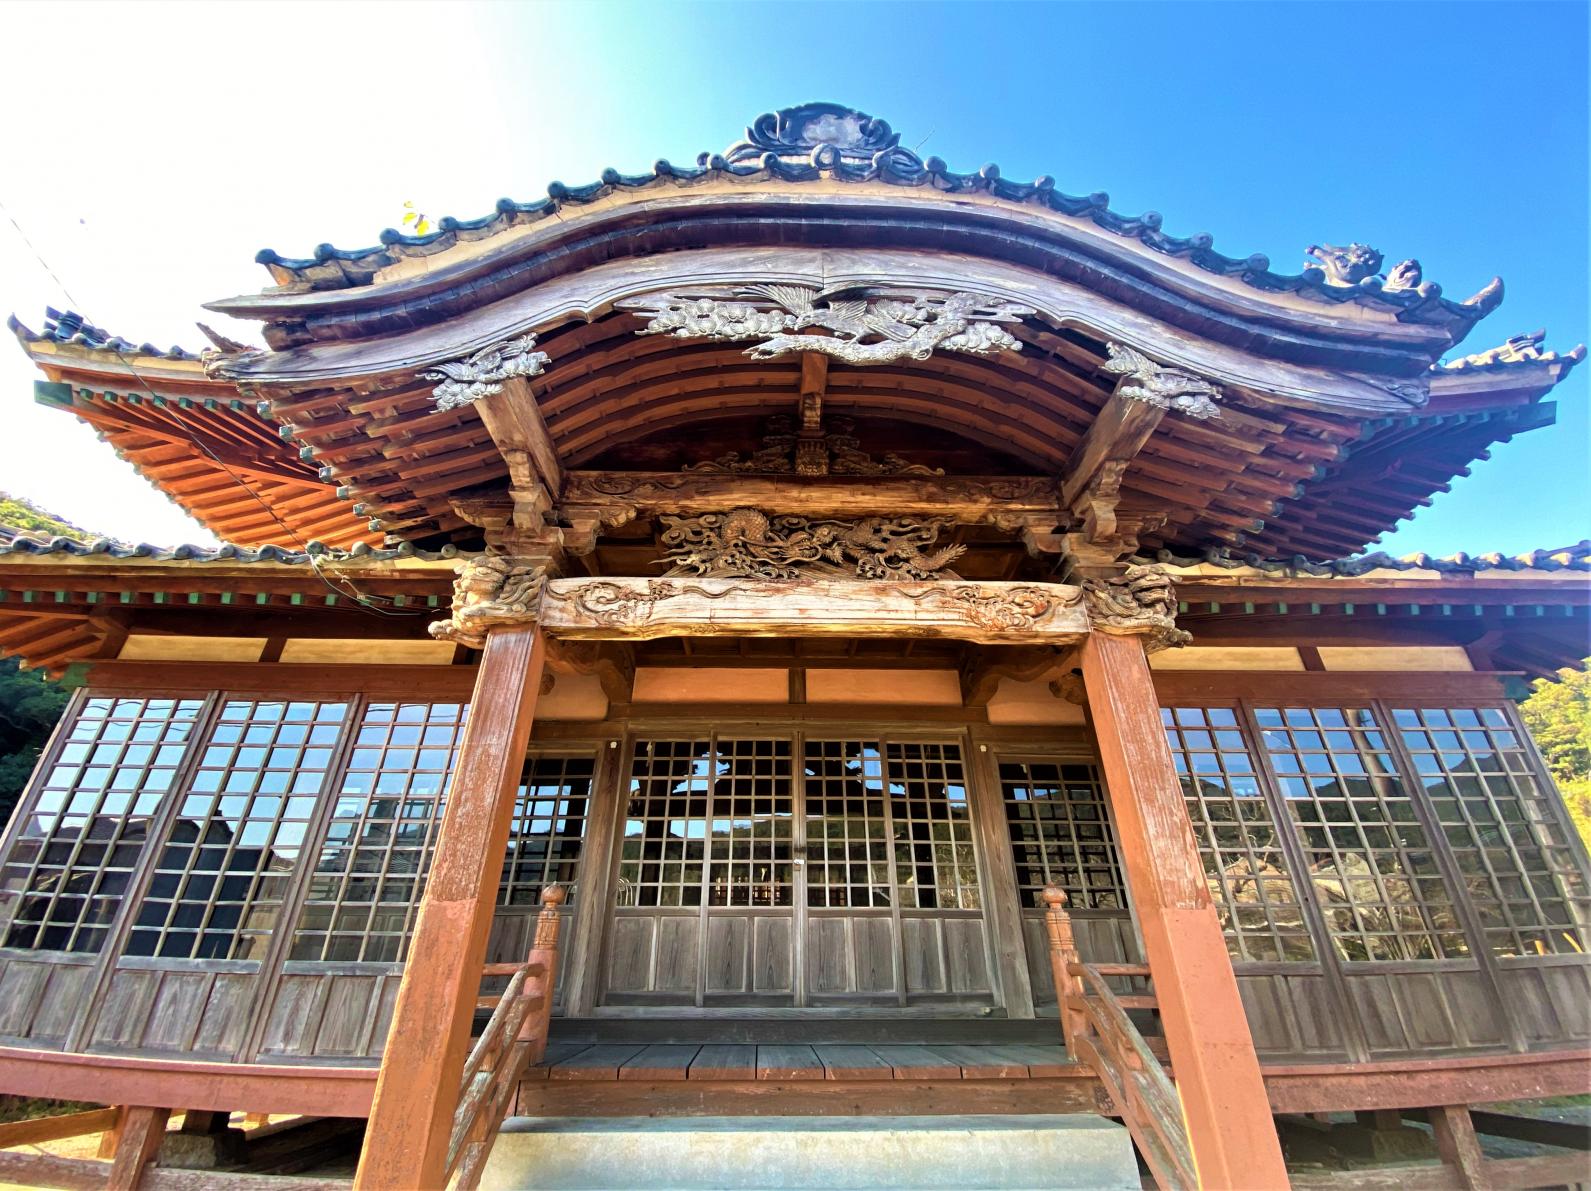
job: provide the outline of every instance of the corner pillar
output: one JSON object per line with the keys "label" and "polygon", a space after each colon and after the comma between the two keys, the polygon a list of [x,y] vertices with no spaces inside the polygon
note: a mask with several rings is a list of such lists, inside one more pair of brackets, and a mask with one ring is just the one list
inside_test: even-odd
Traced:
{"label": "corner pillar", "polygon": [[1209,894],[1173,760],[1165,738],[1145,647],[1151,635],[1092,631],[1081,648],[1083,678],[1134,909],[1139,922],[1200,1184],[1209,1188],[1285,1187],[1289,1185],[1260,1067],[1217,916]]}
{"label": "corner pillar", "polygon": [[460,610],[486,608],[496,590],[471,600],[467,590],[455,597],[455,619],[432,627],[435,636],[453,637],[464,627],[473,643],[484,649],[437,846],[410,947],[383,1056],[354,1186],[358,1189],[443,1187],[447,1156],[512,813],[545,664],[544,640],[530,600],[522,601],[518,623],[508,616],[460,622]]}

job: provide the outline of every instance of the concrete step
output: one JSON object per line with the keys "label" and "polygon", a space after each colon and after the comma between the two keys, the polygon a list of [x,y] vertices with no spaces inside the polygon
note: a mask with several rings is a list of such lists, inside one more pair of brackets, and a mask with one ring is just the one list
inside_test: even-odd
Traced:
{"label": "concrete step", "polygon": [[481,1183],[482,1191],[903,1191],[1016,1191],[1020,1189],[1139,1190],[1141,1183],[1129,1136],[1124,1127],[1094,1114],[870,1117],[508,1118],[496,1142]]}

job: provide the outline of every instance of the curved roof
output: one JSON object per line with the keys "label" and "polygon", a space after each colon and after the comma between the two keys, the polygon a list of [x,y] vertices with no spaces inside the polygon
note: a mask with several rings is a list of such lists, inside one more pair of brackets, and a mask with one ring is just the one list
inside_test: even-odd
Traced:
{"label": "curved roof", "polygon": [[1165,232],[1160,212],[1126,215],[1112,210],[1105,192],[1076,197],[1059,190],[1051,175],[1023,183],[1005,178],[993,163],[971,172],[954,172],[939,157],[922,158],[903,146],[887,122],[835,103],[817,102],[762,115],[747,128],[743,139],[720,153],[701,153],[694,166],[677,166],[660,159],[647,171],[630,174],[608,167],[597,181],[573,186],[552,181],[546,198],[524,201],[502,198],[491,213],[471,219],[441,218],[434,232],[416,236],[385,228],[377,245],[353,250],[322,243],[309,258],[288,258],[267,247],[256,256],[282,286],[322,290],[373,285],[382,271],[404,260],[427,259],[460,245],[490,241],[516,229],[558,217],[566,207],[590,205],[632,192],[690,188],[721,180],[774,185],[879,183],[947,196],[987,195],[1003,203],[1033,207],[1084,222],[1164,256],[1185,261],[1202,271],[1269,293],[1305,293],[1328,301],[1370,304],[1429,320],[1473,323],[1494,307],[1502,294],[1497,281],[1463,303],[1444,298],[1440,285],[1424,281],[1416,261],[1403,261],[1388,275],[1380,274],[1381,254],[1370,249],[1355,268],[1344,268],[1328,249],[1295,273],[1277,273],[1264,253],[1231,256],[1216,250],[1210,234],[1175,235]]}

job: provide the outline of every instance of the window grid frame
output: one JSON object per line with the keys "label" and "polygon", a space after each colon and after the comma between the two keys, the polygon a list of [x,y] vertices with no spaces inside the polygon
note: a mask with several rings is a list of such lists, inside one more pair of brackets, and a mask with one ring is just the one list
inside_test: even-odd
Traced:
{"label": "window grid frame", "polygon": [[[1017,894],[1024,909],[1042,908],[1041,892],[1045,885],[1054,884],[1068,892],[1070,913],[1128,913],[1128,891],[1117,836],[1100,765],[1088,759],[1003,750],[993,761],[993,777],[1001,805],[1004,842],[1011,851]],[[1099,840],[1081,840],[1077,831],[1090,820],[1077,818],[1074,807],[1087,806],[1098,810]],[[1035,850],[1043,884],[1024,883],[1022,873],[1035,867],[1018,859],[1017,848]],[[1053,787],[1063,797],[1015,799],[1011,791],[1018,785],[1026,789]],[[1105,864],[1084,863],[1084,847],[1104,849]],[[1065,806],[1065,817],[1037,814],[1039,807]],[[1024,823],[1032,827],[1033,839],[1017,839],[1012,831]],[[1106,869],[1107,883],[1098,887],[1088,874]],[[1040,778],[1034,771],[1040,767],[1054,768],[1054,781]],[[1047,836],[1045,824],[1064,826],[1064,836]],[[1007,777],[1006,767],[1020,767],[1023,776],[1019,782]],[[1032,817],[1012,816],[1014,808],[1031,807],[1036,812]],[[1069,883],[1063,878],[1069,865],[1077,871],[1077,883]],[[1068,777],[1066,771],[1071,768],[1086,770],[1086,778]],[[1114,898],[1114,905],[1096,904],[1100,892]],[[1087,798],[1073,798],[1072,792],[1080,786],[1087,786]]]}
{"label": "window grid frame", "polygon": [[[385,695],[356,697],[347,725],[335,781],[330,782],[299,875],[284,946],[285,962],[296,964],[372,964],[386,967],[405,962],[439,834],[470,711],[468,699],[414,700]],[[417,756],[428,747],[424,739],[429,730],[446,729],[451,735],[448,764],[435,794],[416,796],[411,789],[415,776],[437,771],[417,765],[386,769],[387,753],[410,746],[392,741],[393,730],[411,723],[419,728],[420,738],[413,747]],[[423,838],[418,848],[398,844],[394,833],[380,848],[380,871],[361,875],[353,871],[354,860],[363,848],[363,829],[372,823],[398,824],[407,821],[402,811],[409,803],[429,803]],[[401,902],[350,900],[346,895],[355,879],[373,880],[377,894],[386,889],[395,853],[417,852],[419,860],[415,873],[397,875],[415,883],[409,898]],[[345,821],[351,825],[343,870],[321,871],[332,831],[339,821],[337,806],[344,799],[361,799],[359,812]],[[382,799],[377,787],[383,773],[403,776],[405,790],[385,797],[398,803],[397,816],[371,816],[371,806]],[[372,929],[378,909],[403,905],[403,929],[398,932]],[[364,925],[356,930],[338,929],[338,919],[350,906],[366,908]],[[358,958],[337,958],[327,954],[339,939],[357,939]],[[369,957],[373,942],[397,938],[396,957]],[[336,882],[336,894],[328,901],[315,898],[315,883],[322,878]],[[347,791],[349,780],[354,773],[367,774],[371,779],[368,791]],[[327,911],[325,925],[305,926],[305,915],[310,909]],[[457,709],[453,720],[433,723],[431,712],[440,706]],[[394,709],[391,720],[371,722],[371,709],[389,705]],[[364,748],[380,754],[371,765],[355,766],[356,756]],[[400,719],[404,707],[421,707],[426,713],[416,721]],[[318,955],[299,955],[300,945],[319,939]],[[368,732],[384,730],[380,743],[360,739]]]}
{"label": "window grid frame", "polygon": [[[893,834],[884,741],[881,737],[854,737],[810,732],[800,738],[799,766],[806,860],[805,904],[808,910],[873,910],[894,912],[899,902],[894,856]],[[859,775],[865,792],[871,792],[876,778],[877,816],[868,812],[865,805],[873,799],[864,795],[861,816],[841,815],[844,831],[838,839],[828,834],[813,836],[814,820],[829,824],[836,818],[828,812],[834,804],[844,805],[843,794],[830,788],[857,779],[848,771],[835,775],[807,773],[810,760],[846,763],[851,758],[850,748],[862,762]],[[861,863],[868,871],[864,884],[850,880],[850,873]],[[851,899],[858,890],[865,891],[868,901],[859,905]],[[838,867],[846,877],[837,883],[829,875]],[[864,834],[852,835],[852,824],[861,823]],[[865,849],[860,862],[854,850],[858,844]],[[814,817],[812,810],[815,801],[824,809]],[[821,901],[813,901],[815,891],[822,891]],[[836,891],[843,893],[843,900],[833,900]],[[881,877],[876,873],[875,864],[884,868]],[[876,823],[878,835],[870,834]],[[814,880],[819,869],[823,878]]]}
{"label": "window grid frame", "polygon": [[[26,823],[36,815],[50,776],[74,742],[73,737],[89,704],[96,700],[139,702],[146,708],[150,702],[198,703],[181,757],[171,769],[171,780],[145,821],[145,837],[127,874],[127,884],[120,896],[121,904],[109,920],[95,928],[104,932],[96,949],[75,951],[26,946],[9,942],[15,915],[8,918],[0,938],[0,951],[68,956],[97,968],[121,957],[129,914],[140,898],[152,864],[153,841],[163,838],[168,813],[199,763],[200,742],[206,738],[222,696],[214,690],[175,689],[138,692],[88,686],[74,692],[28,780],[0,842],[1,872],[10,866],[18,846],[23,843]],[[82,852],[82,839],[75,841],[61,872],[72,873]],[[98,891],[110,866],[101,864],[91,870],[94,890]],[[26,885],[36,877],[40,865],[36,859],[28,865]],[[88,905],[73,927],[73,942],[84,926]],[[125,839],[125,821],[117,828],[116,844]],[[25,887],[16,896],[18,903],[26,894]]]}
{"label": "window grid frame", "polygon": [[[1346,967],[1400,963],[1474,962],[1475,940],[1466,908],[1454,892],[1453,872],[1422,800],[1414,791],[1408,770],[1388,728],[1386,710],[1377,699],[1322,697],[1305,700],[1246,700],[1245,708],[1259,760],[1272,782],[1275,808],[1290,825],[1300,854],[1305,859],[1304,878],[1338,963]],[[1327,776],[1335,782],[1350,819],[1307,822],[1294,815],[1292,806],[1305,801],[1323,811],[1328,798],[1293,799],[1286,792],[1284,779],[1295,776],[1302,780]],[[1413,817],[1400,821],[1387,812],[1376,823],[1364,821],[1360,804],[1371,802],[1382,811],[1396,803],[1378,791],[1355,796],[1345,783],[1352,778],[1391,780]],[[1307,858],[1320,850],[1305,834],[1311,828],[1324,834],[1334,873],[1344,889],[1344,902],[1328,907]],[[1417,932],[1405,928],[1387,881],[1403,880],[1419,892],[1405,907],[1415,910],[1421,925]],[[1370,955],[1372,940],[1400,944],[1421,938],[1429,942],[1429,955]],[[1390,772],[1355,774],[1343,770],[1336,760],[1339,755],[1360,758],[1377,754]],[[1355,877],[1340,863],[1344,856],[1367,855],[1371,866],[1367,876]],[[1347,732],[1355,738],[1351,752],[1342,752],[1325,739],[1330,732]],[[1424,845],[1405,844],[1392,836],[1399,826],[1418,828]],[[1333,926],[1332,910],[1347,909],[1354,929],[1342,932]],[[1372,884],[1377,899],[1371,903],[1349,893],[1350,884]],[[1297,746],[1294,730],[1320,735],[1320,748]],[[1319,753],[1328,758],[1328,770],[1310,770],[1301,758]],[[1272,751],[1265,734],[1285,732],[1291,746]],[[1299,769],[1284,773],[1276,764],[1278,755],[1299,757]],[[1390,844],[1371,845],[1366,829],[1387,830]],[[1351,828],[1357,842],[1345,851],[1338,843],[1338,832]],[[1356,940],[1366,949],[1363,958],[1347,955],[1344,940]],[[1431,867],[1423,872],[1412,866],[1415,853],[1429,853]],[[1280,711],[1283,723],[1279,726],[1262,723],[1261,711]],[[1303,710],[1310,716],[1306,726],[1288,723],[1288,712]],[[1340,713],[1345,721],[1341,727],[1320,722],[1322,712]],[[1370,726],[1349,724],[1349,712],[1368,712]],[[1367,914],[1385,913],[1388,928],[1376,930]],[[1427,898],[1426,885],[1435,884],[1446,900],[1440,902]],[[1445,909],[1454,924],[1444,931],[1435,918]],[[1382,861],[1391,854],[1401,867],[1388,872]],[[1461,951],[1449,951],[1454,938],[1463,946]],[[1371,736],[1380,737],[1380,745],[1370,743]]]}
{"label": "window grid frame", "polygon": [[[1586,954],[1573,948],[1533,954],[1523,947],[1523,932],[1571,931],[1578,934],[1582,947],[1591,939],[1591,915],[1587,915],[1586,888],[1591,886],[1591,856],[1567,812],[1560,792],[1515,704],[1504,700],[1410,699],[1379,701],[1392,728],[1388,734],[1401,762],[1420,790],[1420,800],[1443,850],[1452,856],[1453,882],[1462,892],[1462,902],[1472,921],[1470,932],[1490,964]],[[1426,776],[1443,778],[1470,776],[1445,767],[1429,776],[1419,769],[1418,754],[1425,753],[1440,757],[1444,749],[1411,747],[1397,718],[1402,711],[1413,711],[1420,720],[1415,730],[1431,735],[1438,731],[1484,731],[1490,741],[1495,731],[1509,731],[1516,739],[1512,750],[1523,764],[1519,770],[1504,767],[1491,776],[1501,778],[1530,831],[1531,847],[1545,858],[1550,848],[1564,852],[1568,867],[1559,867],[1546,859],[1546,872],[1570,920],[1565,924],[1547,923],[1530,872],[1520,865],[1519,844],[1505,835],[1504,849],[1517,866],[1511,875],[1527,889],[1527,899],[1504,898],[1491,849],[1479,845],[1478,825],[1464,808],[1465,797],[1453,790],[1450,797],[1461,817],[1456,823],[1446,821],[1425,783]],[[1498,925],[1488,926],[1481,900],[1470,892],[1466,873],[1447,831],[1460,827],[1468,837],[1465,851],[1478,856],[1500,918]],[[1480,727],[1426,728],[1427,713],[1452,713],[1474,711],[1481,721]],[[1528,903],[1536,912],[1536,926],[1520,927],[1509,907]],[[1500,807],[1487,774],[1477,766],[1471,773],[1482,779],[1485,803],[1494,812]],[[1537,825],[1548,822],[1562,836],[1562,843],[1543,842]],[[1506,935],[1515,944],[1512,955],[1493,948],[1493,937]],[[1488,727],[1484,719],[1488,711],[1498,712],[1503,724]],[[1477,759],[1469,745],[1461,740],[1458,748],[1469,762]],[[1566,888],[1566,874],[1577,878],[1582,887],[1578,893]],[[1547,817],[1531,818],[1532,805]],[[1524,791],[1521,779],[1528,779],[1533,790]]]}
{"label": "window grid frame", "polygon": [[[552,880],[566,891],[565,909],[572,910],[579,895],[579,880],[585,860],[585,840],[591,827],[600,769],[598,754],[591,750],[568,749],[529,752],[522,770],[498,894],[495,911],[538,911],[540,894],[560,867],[572,867],[574,878]],[[515,853],[517,840],[533,837],[521,831],[521,825],[540,818],[531,811],[536,803],[551,801],[553,830],[546,836],[547,852],[540,860],[524,860]],[[536,788],[556,786],[551,799],[528,797],[531,773],[539,766],[558,765],[557,782],[538,781]],[[577,817],[566,808],[577,801],[570,793],[570,763],[584,763],[588,772],[572,776],[585,781],[584,808]],[[554,844],[565,844],[574,841],[573,857],[555,855]],[[523,880],[521,874],[540,863],[540,881]],[[580,831],[572,836],[558,825],[578,821]],[[516,889],[528,890],[528,900],[513,901]]]}
{"label": "window grid frame", "polygon": [[[308,874],[305,857],[319,846],[320,828],[325,819],[327,793],[345,773],[350,731],[368,698],[358,695],[320,693],[309,696],[220,690],[183,790],[172,801],[160,827],[158,848],[150,850],[142,881],[129,899],[130,905],[116,958],[147,962],[226,962],[269,966],[284,937],[290,936]],[[240,796],[248,806],[240,822],[249,822],[256,798],[279,797],[283,808],[268,820],[270,829],[264,852],[270,854],[284,822],[302,823],[303,831],[292,866],[280,874],[283,892],[274,901],[277,919],[273,928],[259,933],[246,925],[248,915],[265,903],[252,897],[262,882],[273,874],[267,866],[254,868],[225,956],[198,955],[220,906],[231,902],[219,896],[229,869],[215,870],[212,890],[202,901],[200,923],[188,928],[173,925],[178,911],[191,902],[186,895],[194,877],[208,872],[197,867],[200,854],[206,847],[202,834],[186,846],[191,850],[179,871],[161,868],[185,801],[196,796],[210,800],[204,826],[221,818],[221,799]],[[295,704],[311,704],[318,713],[307,721],[310,730],[329,724],[335,728],[317,791],[299,794],[290,785],[303,772],[302,753],[317,745],[307,739],[289,771],[290,786],[277,794],[259,788],[268,766],[256,768],[247,791],[227,791],[226,777],[248,771],[236,763],[244,748],[260,748],[245,738],[260,722],[252,717],[236,721],[242,730],[237,742],[216,742],[215,735],[225,725],[228,706],[246,703],[253,708],[277,702],[284,706],[283,718],[272,723],[271,741],[264,746],[267,755],[278,747],[281,729],[289,725],[286,709]],[[193,783],[205,768],[205,753],[216,747],[231,748],[232,759],[214,769],[221,776],[214,791],[195,790]],[[195,934],[189,955],[167,953],[162,949],[171,933],[190,930]],[[285,813],[289,799],[306,796],[313,800],[306,818],[289,820]],[[177,884],[172,895],[152,896],[155,880],[174,871]],[[145,932],[154,934],[154,951],[133,952],[134,937]],[[265,940],[257,954],[237,954],[238,948],[248,937]],[[143,924],[146,909],[155,903],[166,906],[159,923]],[[341,703],[341,717],[322,720],[317,710]],[[224,847],[228,861],[240,847],[236,837]]]}
{"label": "window grid frame", "polygon": [[[1295,874],[1305,867],[1295,832],[1278,815],[1278,796],[1262,751],[1255,747],[1257,729],[1252,720],[1252,710],[1244,700],[1203,697],[1178,701],[1182,706],[1162,706],[1162,731],[1167,730],[1166,718],[1193,709],[1203,716],[1199,725],[1170,725],[1178,734],[1178,744],[1166,739],[1176,765],[1190,750],[1184,737],[1184,729],[1212,733],[1211,751],[1216,755],[1216,771],[1229,791],[1232,777],[1252,779],[1256,791],[1251,800],[1264,812],[1264,823],[1274,835],[1275,847],[1284,865],[1279,878],[1256,879],[1256,887],[1267,921],[1262,933],[1275,947],[1275,955],[1254,954],[1254,936],[1260,928],[1244,926],[1237,911],[1239,904],[1223,859],[1245,859],[1253,866],[1260,851],[1254,844],[1249,823],[1238,810],[1234,822],[1240,827],[1243,847],[1235,851],[1220,845],[1214,832],[1217,826],[1207,813],[1203,796],[1189,791],[1187,782],[1195,770],[1177,769],[1185,807],[1196,800],[1201,807],[1198,818],[1189,811],[1190,822],[1196,833],[1196,842],[1207,887],[1215,880],[1222,903],[1216,911],[1227,916],[1222,931],[1232,961],[1248,963],[1321,965],[1323,953],[1334,952],[1310,882],[1300,882]],[[1300,933],[1278,929],[1278,912],[1289,903],[1278,903],[1270,896],[1272,883],[1285,883],[1292,894],[1303,929]],[[1213,734],[1219,731],[1236,731],[1249,769],[1234,775],[1222,749]],[[1301,938],[1309,943],[1309,955],[1286,956],[1284,939]],[[1232,724],[1214,724],[1209,715],[1216,711],[1230,713]]]}

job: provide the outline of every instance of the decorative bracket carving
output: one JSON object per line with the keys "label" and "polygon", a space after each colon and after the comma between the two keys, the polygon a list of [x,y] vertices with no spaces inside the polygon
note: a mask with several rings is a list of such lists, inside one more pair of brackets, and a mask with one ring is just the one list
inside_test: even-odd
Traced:
{"label": "decorative bracket carving", "polygon": [[[766,360],[792,353],[817,352],[854,366],[926,359],[936,350],[982,354],[1021,350],[1021,343],[1000,324],[1015,323],[1036,313],[1031,307],[965,292],[893,289],[870,292],[852,286],[825,292],[806,285],[765,285],[657,293],[617,303],[649,321],[638,334],[730,341],[762,340],[744,353],[755,360]],[[810,329],[820,329],[828,334],[803,334]],[[855,297],[836,300],[838,294],[859,294]]]}
{"label": "decorative bracket carving", "polygon": [[1081,584],[1092,630],[1120,635],[1145,635],[1145,649],[1149,652],[1180,646],[1191,640],[1191,634],[1176,627],[1175,618],[1177,605],[1172,582],[1164,567],[1154,564],[1129,566],[1121,575],[1103,579],[1086,577]]}
{"label": "decorative bracket carving", "polygon": [[1119,377],[1116,392],[1127,398],[1202,420],[1218,416],[1220,411],[1215,402],[1223,396],[1217,386],[1197,376],[1158,364],[1133,348],[1107,342],[1109,358],[1101,367],[1105,372]]}
{"label": "decorative bracket carving", "polygon": [[536,334],[528,334],[486,347],[461,360],[445,362],[419,372],[421,378],[440,382],[433,391],[438,411],[456,408],[502,391],[505,382],[514,378],[540,376],[551,359],[546,353],[536,350]]}
{"label": "decorative bracket carving", "polygon": [[742,460],[738,452],[731,452],[713,460],[684,466],[684,472],[784,475],[929,476],[944,475],[943,470],[912,463],[890,452],[877,459],[860,449],[860,441],[854,434],[854,421],[845,417],[830,417],[825,425],[821,419],[821,399],[802,397],[802,429],[799,434],[788,417],[781,415],[768,419],[761,448]]}
{"label": "decorative bracket carving", "polygon": [[664,516],[663,544],[672,567],[666,576],[741,577],[790,580],[809,575],[902,581],[957,577],[943,568],[965,552],[966,547],[955,543],[924,553],[953,522],[944,518],[916,521],[905,518],[872,517],[854,521],[813,521],[796,515],[771,518],[756,509],[742,508],[692,517]]}
{"label": "decorative bracket carving", "polygon": [[454,584],[451,615],[444,620],[434,622],[428,627],[431,636],[477,649],[483,648],[488,630],[496,627],[531,624],[537,621],[547,578],[546,560],[541,558],[522,558],[484,555],[464,561]]}

